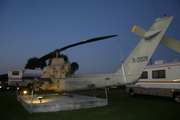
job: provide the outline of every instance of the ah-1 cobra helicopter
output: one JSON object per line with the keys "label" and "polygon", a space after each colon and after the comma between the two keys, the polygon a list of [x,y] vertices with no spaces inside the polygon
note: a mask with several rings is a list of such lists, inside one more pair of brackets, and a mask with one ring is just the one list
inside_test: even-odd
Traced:
{"label": "ah-1 cobra helicopter", "polygon": [[[133,32],[143,37],[142,38],[141,40],[135,48],[122,65],[115,73],[107,74],[84,75],[74,75],[75,71],[77,71],[79,67],[77,63],[75,62],[72,63],[64,61],[64,59],[55,57],[53,57],[62,51],[63,51],[72,47],[88,43],[106,39],[109,38],[117,36],[118,35],[113,35],[95,38],[76,43],[56,50],[47,54],[39,59],[39,61],[44,61],[49,59],[52,58],[52,60],[50,66],[45,67],[43,73],[39,79],[38,77],[35,83],[34,82],[33,90],[36,91],[42,90],[45,91],[53,90],[59,93],[70,92],[81,90],[93,89],[107,87],[112,86],[116,86],[133,83],[137,81],[143,71],[156,48],[159,43],[160,42],[168,46],[166,41],[168,41],[174,38],[171,38],[163,37],[164,34],[172,20],[174,16],[166,17],[166,16],[162,18],[157,18],[154,23],[149,30],[145,30],[137,26],[132,27],[132,32]],[[172,48],[174,46],[169,46],[170,47]]]}

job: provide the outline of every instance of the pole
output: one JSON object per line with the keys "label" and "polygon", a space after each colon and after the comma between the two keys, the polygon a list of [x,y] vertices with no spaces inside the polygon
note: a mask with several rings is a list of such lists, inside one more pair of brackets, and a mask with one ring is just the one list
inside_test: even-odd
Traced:
{"label": "pole", "polygon": [[106,97],[107,103],[108,106],[108,99],[107,88],[105,88]]}
{"label": "pole", "polygon": [[31,92],[31,103],[30,114],[32,114],[32,109],[33,97],[33,89]]}

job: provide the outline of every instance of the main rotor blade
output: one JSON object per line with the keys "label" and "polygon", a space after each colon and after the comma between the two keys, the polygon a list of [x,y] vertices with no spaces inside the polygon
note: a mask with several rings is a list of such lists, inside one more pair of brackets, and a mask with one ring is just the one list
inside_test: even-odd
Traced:
{"label": "main rotor blade", "polygon": [[58,53],[72,47],[84,44],[88,43],[102,40],[113,37],[118,36],[119,35],[109,35],[111,36],[106,36],[94,38],[86,40],[73,44],[69,45],[59,49],[54,50],[54,51],[49,53],[42,57],[37,60],[39,61],[44,61],[51,58],[55,57],[56,53]]}
{"label": "main rotor blade", "polygon": [[66,46],[62,48],[58,49],[58,52],[60,52],[72,47],[84,44],[97,41],[105,39],[112,37],[118,36],[116,35],[109,35],[111,36],[106,36],[95,38],[90,39],[79,42],[71,45]]}

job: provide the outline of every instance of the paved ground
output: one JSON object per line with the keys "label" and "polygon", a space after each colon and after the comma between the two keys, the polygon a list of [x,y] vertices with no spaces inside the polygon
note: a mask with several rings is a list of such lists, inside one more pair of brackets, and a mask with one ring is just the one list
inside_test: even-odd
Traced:
{"label": "paved ground", "polygon": [[[94,107],[103,106],[107,105],[107,100],[105,99],[92,97],[79,95],[75,95],[72,97],[66,96],[62,96],[55,94],[48,94],[46,99],[42,99],[42,101],[40,104],[40,100],[36,98],[38,98],[38,96],[34,95],[32,99],[31,95],[25,95],[17,96],[17,100],[23,105],[25,109],[31,113],[46,112],[52,112],[61,111],[77,109],[88,108]],[[31,98],[32,100],[32,105],[31,102]]]}

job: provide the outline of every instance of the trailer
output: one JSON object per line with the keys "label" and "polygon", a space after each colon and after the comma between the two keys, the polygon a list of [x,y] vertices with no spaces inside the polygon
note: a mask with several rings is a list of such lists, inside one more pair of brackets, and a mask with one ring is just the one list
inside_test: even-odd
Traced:
{"label": "trailer", "polygon": [[179,59],[177,59],[170,63],[166,63],[168,62],[162,60],[156,61],[154,65],[150,65],[146,67],[138,81],[138,82],[132,85],[126,85],[126,92],[128,92],[131,97],[135,97],[137,94],[152,95],[168,97],[172,97],[175,101],[175,102],[180,103],[180,63]]}
{"label": "trailer", "polygon": [[40,77],[40,76],[42,72],[42,70],[40,69],[25,69],[23,70],[8,70],[8,82],[10,86],[25,87],[29,86],[28,85],[28,84],[32,84],[32,81],[33,83],[35,77]]}

